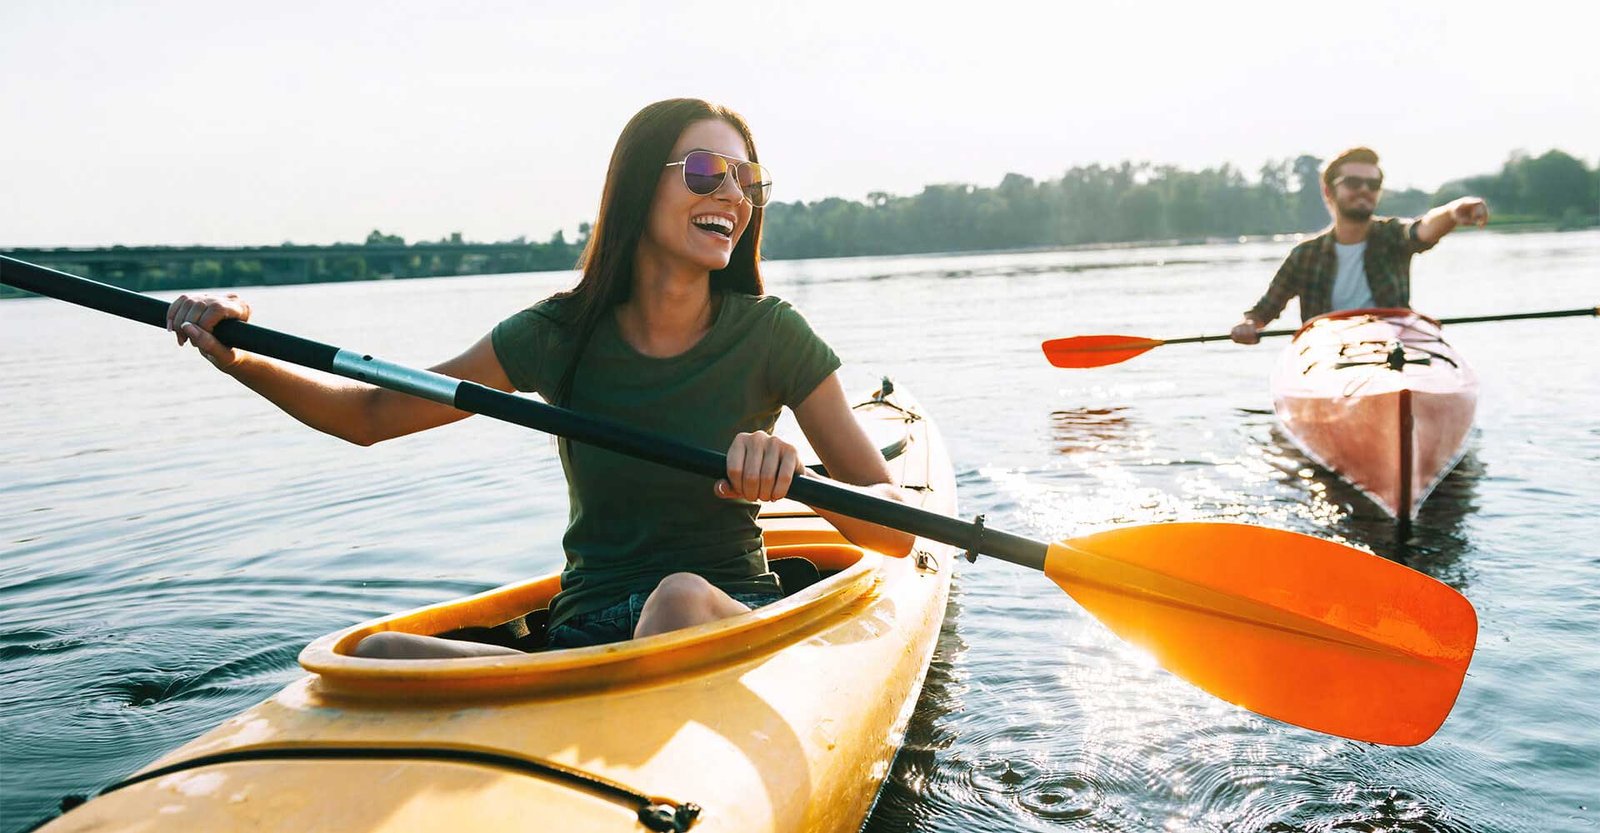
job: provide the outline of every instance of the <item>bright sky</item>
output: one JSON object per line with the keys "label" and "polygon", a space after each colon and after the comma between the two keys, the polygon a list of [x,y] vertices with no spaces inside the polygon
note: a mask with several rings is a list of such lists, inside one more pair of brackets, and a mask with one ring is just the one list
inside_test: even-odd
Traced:
{"label": "bright sky", "polygon": [[1318,3],[1077,2],[810,0],[765,3],[581,2],[301,2],[4,0],[0,19],[0,246],[315,243],[362,240],[374,227],[418,241],[458,231],[473,240],[541,239],[593,217],[608,156],[621,126],[643,105],[663,97],[699,96],[730,105],[749,119],[781,200],[915,193],[933,181],[994,185],[1008,171],[1048,180],[1074,165],[1143,159],[1192,169],[1231,162],[1253,175],[1264,161],[1365,143],[1379,150],[1391,184],[1432,189],[1447,179],[1497,170],[1511,151],[1557,148],[1600,163],[1600,63],[1593,55],[1600,5],[1567,1]]}

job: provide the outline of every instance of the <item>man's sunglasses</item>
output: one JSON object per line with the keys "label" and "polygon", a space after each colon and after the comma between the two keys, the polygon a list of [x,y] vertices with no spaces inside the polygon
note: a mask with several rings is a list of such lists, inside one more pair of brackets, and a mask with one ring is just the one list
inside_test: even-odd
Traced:
{"label": "man's sunglasses", "polygon": [[1358,189],[1364,186],[1374,192],[1381,190],[1383,182],[1382,176],[1374,178],[1347,175],[1341,176],[1334,180],[1335,185],[1343,184],[1353,190]]}
{"label": "man's sunglasses", "polygon": [[685,185],[693,193],[699,196],[708,196],[717,192],[731,171],[742,194],[753,206],[759,208],[766,205],[771,195],[772,185],[770,171],[757,163],[743,161],[705,150],[695,150],[688,153],[682,161],[666,163],[665,167],[681,166]]}

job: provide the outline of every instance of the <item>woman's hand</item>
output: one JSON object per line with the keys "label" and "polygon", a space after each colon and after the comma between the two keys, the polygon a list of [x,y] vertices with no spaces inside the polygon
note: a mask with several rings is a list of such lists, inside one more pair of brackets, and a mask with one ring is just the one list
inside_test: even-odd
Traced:
{"label": "woman's hand", "polygon": [[229,372],[242,361],[242,355],[219,341],[210,333],[213,328],[224,319],[249,320],[251,307],[236,295],[230,293],[225,295],[181,295],[168,306],[166,328],[175,333],[178,345],[192,343],[199,352],[219,370]]}
{"label": "woman's hand", "polygon": [[799,466],[798,452],[794,446],[782,439],[764,431],[737,434],[727,452],[727,477],[714,485],[716,495],[723,498],[756,501],[776,501],[785,497]]}

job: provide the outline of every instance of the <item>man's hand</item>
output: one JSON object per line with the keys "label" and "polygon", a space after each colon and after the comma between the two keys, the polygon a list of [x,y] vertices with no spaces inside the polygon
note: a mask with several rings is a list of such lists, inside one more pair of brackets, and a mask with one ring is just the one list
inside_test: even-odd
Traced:
{"label": "man's hand", "polygon": [[1425,244],[1430,245],[1434,244],[1457,227],[1463,225],[1472,225],[1485,226],[1488,220],[1488,210],[1484,199],[1473,196],[1465,196],[1432,209],[1419,220],[1414,232],[1416,239]]}
{"label": "man's hand", "polygon": [[1230,335],[1233,341],[1242,344],[1256,344],[1260,340],[1258,335],[1259,329],[1252,319],[1246,318],[1232,328]]}
{"label": "man's hand", "polygon": [[1488,211],[1486,203],[1483,199],[1475,197],[1462,197],[1452,202],[1449,207],[1451,217],[1457,225],[1476,225],[1480,227],[1486,226],[1488,219]]}

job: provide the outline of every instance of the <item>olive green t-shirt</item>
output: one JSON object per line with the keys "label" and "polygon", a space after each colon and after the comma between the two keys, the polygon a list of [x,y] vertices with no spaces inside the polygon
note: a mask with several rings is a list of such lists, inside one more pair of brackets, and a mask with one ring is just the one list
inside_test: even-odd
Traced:
{"label": "olive green t-shirt", "polygon": [[[782,406],[795,407],[841,365],[838,358],[791,305],[775,297],[724,292],[709,331],[691,349],[669,359],[641,355],[622,339],[614,316],[604,316],[581,355],[568,407],[577,412],[603,417],[701,447],[725,451],[737,433],[772,429]],[[635,592],[649,592],[670,572],[695,572],[728,593],[778,590],[776,579],[767,569],[754,503],[716,498],[710,479],[590,446],[562,441],[559,453],[569,488],[570,516],[563,542],[567,560],[561,591],[551,603],[551,624],[617,603]],[[552,402],[576,344],[560,302],[546,300],[497,324],[491,340],[500,364],[518,390],[535,392]]]}

